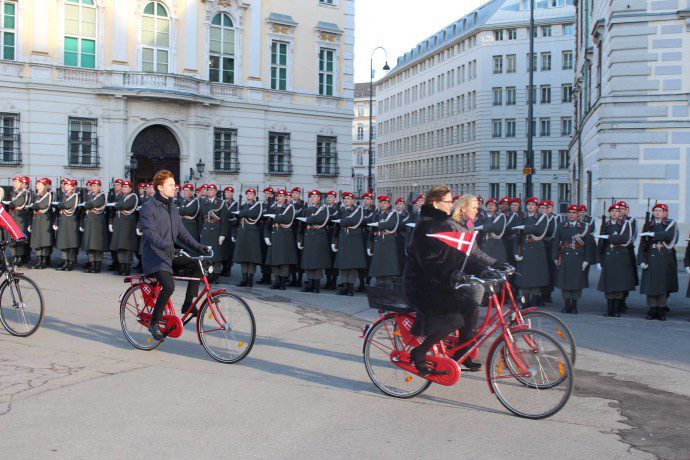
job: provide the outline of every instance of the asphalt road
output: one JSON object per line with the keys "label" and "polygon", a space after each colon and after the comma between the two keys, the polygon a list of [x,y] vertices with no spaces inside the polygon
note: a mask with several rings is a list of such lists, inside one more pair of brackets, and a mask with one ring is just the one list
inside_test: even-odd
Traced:
{"label": "asphalt road", "polygon": [[[157,350],[146,352],[133,349],[122,335],[118,318],[118,298],[125,288],[121,278],[108,274],[93,275],[35,270],[26,273],[41,284],[48,310],[42,328],[28,339],[18,339],[0,331],[0,430],[5,458],[163,458],[256,457],[289,458],[410,458],[447,456],[485,458],[512,456],[547,458],[690,458],[690,425],[686,412],[690,404],[690,341],[689,304],[677,296],[669,322],[643,320],[643,299],[631,298],[631,313],[626,318],[603,318],[595,305],[581,309],[583,315],[564,315],[578,342],[576,389],[567,406],[554,417],[539,421],[523,420],[509,414],[489,392],[482,373],[464,373],[455,387],[432,386],[419,397],[402,401],[381,394],[369,380],[362,361],[360,330],[374,314],[361,294],[352,298],[323,294],[230,288],[247,299],[256,316],[259,337],[250,355],[238,365],[223,365],[212,360],[197,342],[192,322],[180,339],[168,339]],[[559,310],[558,303],[546,309]]]}

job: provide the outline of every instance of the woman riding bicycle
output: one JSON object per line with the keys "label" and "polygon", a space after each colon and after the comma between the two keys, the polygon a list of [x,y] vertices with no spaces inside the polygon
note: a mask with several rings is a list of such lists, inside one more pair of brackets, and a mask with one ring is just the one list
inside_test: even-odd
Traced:
{"label": "woman riding bicycle", "polygon": [[[415,324],[411,332],[418,336],[427,336],[421,345],[411,350],[410,359],[422,376],[430,372],[425,363],[425,356],[430,348],[456,330],[460,330],[460,343],[464,343],[472,337],[478,314],[478,308],[484,293],[483,287],[478,285],[455,290],[454,284],[465,281],[462,268],[466,255],[441,241],[426,235],[442,232],[469,232],[478,207],[477,198],[471,195],[462,196],[457,213],[458,222],[451,219],[453,201],[450,189],[445,186],[435,186],[430,189],[421,208],[420,216],[407,249],[407,262],[404,274],[405,295],[417,312]],[[475,244],[463,272],[477,274],[483,267],[500,265],[497,261],[484,253]],[[482,366],[468,358],[462,364],[472,371],[478,371]],[[458,359],[465,353],[461,348],[452,358]]]}
{"label": "woman riding bicycle", "polygon": [[[140,211],[140,220],[142,232],[141,246],[140,250],[144,275],[156,278],[161,287],[152,315],[149,330],[155,340],[162,340],[164,336],[158,327],[166,305],[174,291],[173,268],[187,266],[195,271],[190,276],[200,276],[200,270],[198,264],[182,259],[174,259],[175,253],[175,244],[177,240],[189,247],[205,255],[210,255],[210,248],[202,245],[193,238],[182,224],[178,209],[173,203],[173,199],[176,195],[175,181],[171,171],[161,170],[153,177],[153,184],[155,191],[154,199],[148,200],[142,207]],[[183,314],[187,312],[198,292],[200,281],[189,281],[182,309]]]}

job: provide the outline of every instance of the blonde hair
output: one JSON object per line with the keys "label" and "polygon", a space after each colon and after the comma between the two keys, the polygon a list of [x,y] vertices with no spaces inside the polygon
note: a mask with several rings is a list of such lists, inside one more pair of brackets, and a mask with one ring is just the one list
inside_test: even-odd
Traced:
{"label": "blonde hair", "polygon": [[478,198],[476,196],[469,194],[460,197],[457,204],[455,206],[452,215],[452,219],[457,222],[458,222],[463,215],[464,215],[463,208],[467,208],[474,202],[478,202]]}

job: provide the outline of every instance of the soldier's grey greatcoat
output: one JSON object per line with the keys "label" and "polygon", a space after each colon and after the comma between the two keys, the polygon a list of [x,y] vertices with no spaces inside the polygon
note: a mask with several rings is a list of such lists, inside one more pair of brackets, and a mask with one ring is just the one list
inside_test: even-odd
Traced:
{"label": "soldier's grey greatcoat", "polygon": [[222,246],[219,241],[221,236],[226,237],[228,224],[227,211],[224,200],[217,196],[212,199],[208,198],[202,202],[200,211],[202,219],[202,225],[200,233],[200,241],[202,245],[212,247],[214,254],[212,260],[216,264],[223,260],[223,246],[229,241],[224,241]]}
{"label": "soldier's grey greatcoat", "polygon": [[53,242],[53,234],[50,216],[52,197],[51,193],[47,189],[43,196],[37,197],[36,201],[32,204],[33,214],[31,221],[31,248],[37,249],[40,248],[52,248]]}
{"label": "soldier's grey greatcoat", "polygon": [[362,238],[362,225],[364,214],[361,206],[352,205],[349,208],[345,207],[342,208],[337,241],[337,252],[334,264],[334,268],[341,270],[354,269],[365,269],[367,264],[365,256],[365,251],[364,242]]}
{"label": "soldier's grey greatcoat", "polygon": [[404,210],[399,213],[399,226],[396,233],[396,237],[400,267],[401,274],[404,273],[404,269],[406,260],[406,255],[405,250],[408,239],[408,233],[411,233],[412,228],[406,225],[411,222],[412,215],[408,211]]}
{"label": "soldier's grey greatcoat", "polygon": [[193,196],[188,199],[185,198],[179,201],[178,209],[183,225],[190,235],[197,241],[199,241],[199,232],[200,206],[199,199]]}
{"label": "soldier's grey greatcoat", "polygon": [[261,253],[261,241],[260,231],[258,224],[261,218],[263,208],[261,203],[257,201],[245,202],[240,208],[238,216],[238,225],[236,241],[233,256],[233,263],[245,263],[262,264]]}
{"label": "soldier's grey greatcoat", "polygon": [[508,263],[514,266],[516,265],[515,255],[516,239],[519,233],[513,229],[515,226],[522,225],[522,216],[515,212],[509,210],[505,215],[506,217],[506,230],[503,237],[503,241],[506,248],[506,252],[508,260]]}
{"label": "soldier's grey greatcoat", "polygon": [[57,209],[59,214],[58,221],[57,239],[56,246],[58,250],[77,249],[80,245],[80,238],[78,217],[76,212],[78,203],[78,195],[73,192],[61,201],[57,203]]}
{"label": "soldier's grey greatcoat", "polygon": [[233,240],[235,237],[236,231],[235,227],[237,222],[237,216],[232,212],[239,211],[239,202],[233,199],[231,200],[225,200],[226,214],[227,225],[226,226],[226,238],[224,244],[222,245],[221,256],[223,261],[232,261],[232,257],[234,253],[235,243]]}
{"label": "soldier's grey greatcoat", "polygon": [[516,285],[521,289],[538,289],[544,286],[548,286],[549,280],[548,264],[546,258],[546,251],[543,239],[546,234],[548,227],[548,217],[536,211],[533,215],[526,214],[522,220],[524,227],[516,237],[515,246],[515,254],[522,257],[522,261],[516,261],[516,266],[517,270],[521,275],[516,278]]}
{"label": "soldier's grey greatcoat", "polygon": [[330,250],[328,236],[325,227],[329,220],[329,213],[326,205],[321,205],[316,207],[311,205],[303,209],[301,217],[305,217],[306,221],[304,224],[304,238],[301,262],[301,268],[305,270],[314,270],[331,268]]}
{"label": "soldier's grey greatcoat", "polygon": [[623,217],[629,224],[631,228],[630,239],[627,246],[631,265],[634,276],[635,282],[635,286],[638,286],[640,282],[639,274],[637,270],[637,261],[635,247],[635,241],[637,240],[638,234],[637,220],[635,218],[628,216]]}
{"label": "soldier's grey greatcoat", "polygon": [[[684,265],[686,268],[690,267],[690,243],[688,243],[686,247],[686,250],[684,258]],[[686,292],[686,297],[690,298],[690,279],[688,282],[688,286]]]}
{"label": "soldier's grey greatcoat", "polygon": [[648,232],[654,232],[654,236],[650,237],[649,247],[645,255],[644,244],[640,245],[636,262],[648,264],[648,268],[642,270],[640,289],[641,294],[653,296],[665,295],[671,292],[678,292],[677,271],[672,270],[673,266],[670,260],[674,256],[672,251],[676,241],[676,222],[670,219],[664,219],[654,222],[644,230]]}
{"label": "soldier's grey greatcoat", "polygon": [[[551,254],[560,266],[557,269],[556,286],[563,291],[580,291],[588,286],[588,282],[585,269],[583,267],[583,262],[591,263],[587,256],[592,252],[588,250],[588,225],[582,221],[576,220],[573,224],[568,221],[563,222],[558,225],[556,234],[552,241],[552,247]],[[579,292],[570,298],[579,298]]]}
{"label": "soldier's grey greatcoat", "polygon": [[107,201],[106,196],[103,192],[99,192],[97,195],[89,194],[84,204],[85,214],[83,226],[82,250],[87,251],[108,251],[107,237],[107,233],[105,207]]}
{"label": "soldier's grey greatcoat", "polygon": [[397,243],[395,235],[399,226],[399,215],[396,211],[389,209],[378,214],[378,227],[372,227],[370,231],[374,231],[374,240],[373,255],[369,271],[369,276],[376,277],[382,277],[399,276],[401,275]]}
{"label": "soldier's grey greatcoat", "polygon": [[508,263],[508,256],[506,250],[506,246],[503,239],[505,235],[507,226],[507,217],[502,213],[496,212],[492,215],[487,213],[482,222],[482,226],[479,245],[483,252],[495,259],[501,263]]}
{"label": "soldier's grey greatcoat", "polygon": [[[27,205],[30,204],[30,194],[28,190],[24,189],[25,190],[14,190],[12,194],[12,198],[8,206],[11,215],[17,225],[24,234],[30,237],[28,229],[31,219],[31,211],[27,209]],[[27,245],[19,245],[10,249],[13,255],[14,256],[26,256],[30,251]]]}
{"label": "soldier's grey greatcoat", "polygon": [[553,214],[546,214],[549,220],[548,227],[544,240],[547,257],[549,273],[549,281],[548,288],[544,293],[550,293],[555,284],[556,274],[556,266],[554,262],[555,258],[552,251],[553,250],[553,246],[552,242],[555,237],[560,221],[560,216]]}
{"label": "soldier's grey greatcoat", "polygon": [[134,252],[138,250],[137,220],[137,216],[135,212],[138,205],[138,196],[134,193],[130,193],[124,196],[114,204],[113,208],[116,213],[113,222],[113,229],[110,250],[117,251],[130,251]]}
{"label": "soldier's grey greatcoat", "polygon": [[599,251],[602,269],[597,288],[600,291],[606,292],[611,298],[622,298],[623,293],[627,291],[631,291],[635,289],[633,269],[630,263],[627,245],[630,240],[631,228],[629,224],[626,220],[620,218],[613,222],[609,221],[601,230],[601,235],[609,235],[609,239],[600,239],[599,244]]}
{"label": "soldier's grey greatcoat", "polygon": [[275,219],[270,220],[273,222],[264,233],[264,236],[269,238],[271,244],[267,250],[265,264],[270,266],[291,265],[297,263],[297,252],[295,239],[295,235],[292,229],[296,213],[293,205],[286,202],[280,205],[276,202],[271,208],[271,214],[275,214]]}

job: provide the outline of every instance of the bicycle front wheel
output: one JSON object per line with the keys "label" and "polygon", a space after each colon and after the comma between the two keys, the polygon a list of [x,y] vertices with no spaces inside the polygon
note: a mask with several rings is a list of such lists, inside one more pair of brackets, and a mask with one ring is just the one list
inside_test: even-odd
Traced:
{"label": "bicycle front wheel", "polygon": [[391,354],[396,351],[409,351],[400,338],[397,322],[394,317],[389,317],[374,324],[366,334],[364,346],[364,363],[368,374],[373,383],[385,394],[399,398],[409,398],[419,395],[430,386],[432,382],[395,365],[391,360]]}
{"label": "bicycle front wheel", "polygon": [[152,350],[156,348],[162,343],[164,339],[159,341],[154,339],[146,326],[141,322],[140,313],[145,312],[150,314],[153,309],[145,307],[145,301],[141,289],[139,285],[134,285],[125,292],[120,303],[120,309],[119,314],[122,331],[129,343],[138,349],[146,351]]}
{"label": "bicycle front wheel", "polygon": [[223,363],[234,363],[238,362],[247,356],[251,350],[255,341],[256,331],[255,319],[249,306],[241,297],[228,293],[220,293],[211,297],[211,302],[205,302],[199,313],[197,331],[200,342],[209,355],[216,360]]}
{"label": "bicycle front wheel", "polygon": [[501,404],[512,413],[520,417],[532,419],[542,419],[555,414],[565,406],[572,392],[574,381],[572,366],[565,351],[560,343],[543,331],[524,329],[511,332],[513,340],[508,344],[502,336],[493,347],[487,360],[489,385]]}
{"label": "bicycle front wheel", "polygon": [[0,286],[0,321],[5,329],[11,334],[15,336],[25,337],[29,336],[38,330],[44,316],[44,302],[40,289],[34,281],[23,275],[17,274],[8,275],[6,279]]}
{"label": "bicycle front wheel", "polygon": [[[523,324],[528,325],[530,329],[542,331],[546,333],[560,343],[568,354],[571,363],[574,367],[576,360],[576,347],[575,340],[568,326],[557,316],[547,312],[534,310],[536,311],[530,311],[522,312]],[[511,327],[517,324],[517,320],[512,322]]]}

